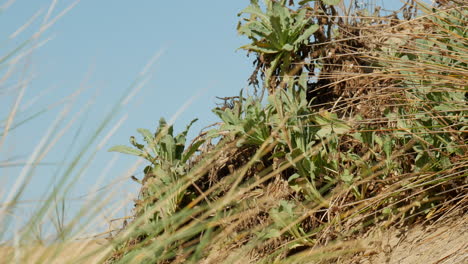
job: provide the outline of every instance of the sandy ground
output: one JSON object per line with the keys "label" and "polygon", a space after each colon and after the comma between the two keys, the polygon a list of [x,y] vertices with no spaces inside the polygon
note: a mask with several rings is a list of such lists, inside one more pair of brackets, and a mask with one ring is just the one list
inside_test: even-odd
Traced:
{"label": "sandy ground", "polygon": [[371,264],[449,264],[468,264],[468,216],[464,215],[459,217],[454,217],[448,220],[447,219],[431,225],[423,226],[416,226],[409,229],[395,229],[383,232],[372,232],[365,241],[367,250],[361,254],[342,263]]}
{"label": "sandy ground", "polygon": [[47,246],[39,246],[41,245],[33,246],[23,247],[15,252],[14,248],[10,246],[4,246],[0,247],[0,264],[21,263],[29,264],[30,263],[58,264],[69,263],[97,263],[100,258],[106,253],[105,240],[90,240],[88,241],[70,242],[58,245]]}

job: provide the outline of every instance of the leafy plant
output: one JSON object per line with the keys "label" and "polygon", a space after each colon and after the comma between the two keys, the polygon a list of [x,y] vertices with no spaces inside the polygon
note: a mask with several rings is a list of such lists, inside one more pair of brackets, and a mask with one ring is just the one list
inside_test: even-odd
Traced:
{"label": "leafy plant", "polygon": [[[141,135],[146,143],[146,146],[137,142],[133,135],[130,139],[130,143],[134,146],[132,147],[121,145],[112,147],[109,151],[117,152],[142,157],[148,160],[153,165],[147,166],[144,170],[145,176],[143,183],[145,190],[141,199],[143,200],[142,206],[143,210],[138,210],[138,214],[142,213],[152,206],[152,199],[155,197],[163,197],[168,190],[179,183],[180,179],[186,175],[189,169],[188,165],[188,161],[198,149],[204,140],[197,141],[188,148],[186,148],[187,135],[189,130],[193,123],[197,121],[196,119],[189,124],[184,131],[174,136],[173,126],[168,124],[162,117],[159,122],[159,126],[154,134],[146,129],[139,129],[137,130]],[[158,218],[173,214],[177,209],[180,202],[184,195],[185,191],[181,190],[176,194],[172,196],[165,205],[160,208]]]}
{"label": "leafy plant", "polygon": [[240,23],[238,27],[239,34],[247,36],[253,43],[240,47],[250,52],[257,52],[265,61],[264,63],[269,65],[265,72],[265,85],[274,85],[277,81],[271,77],[282,78],[287,79],[293,65],[299,61],[297,55],[301,48],[308,43],[310,37],[318,30],[319,26],[312,23],[308,17],[306,9],[302,9],[296,12],[292,12],[286,5],[286,0],[277,1],[265,0],[266,11],[263,11],[257,0],[251,0],[251,4],[238,15],[249,14],[249,18],[244,19],[245,23]]}
{"label": "leafy plant", "polygon": [[246,145],[261,146],[270,136],[271,132],[271,128],[268,123],[272,114],[271,111],[266,111],[259,100],[252,97],[244,98],[241,92],[239,99],[232,108],[224,108],[226,109],[215,108],[213,111],[223,122],[219,128],[214,129],[209,132],[210,136],[215,137],[224,132],[229,132],[233,138],[240,138],[237,146]]}
{"label": "leafy plant", "polygon": [[[241,13],[251,15],[239,25],[239,32],[249,37],[253,42],[241,48],[257,53],[265,72],[264,83],[271,91],[266,101],[240,95],[235,103],[213,110],[223,123],[201,136],[207,141],[213,138],[223,139],[196,160],[200,170],[190,170],[184,166],[182,153],[194,153],[182,147],[176,156],[156,151],[157,134],[148,136],[147,147],[132,141],[138,152],[120,149],[149,160],[152,164],[146,172],[158,175],[142,191],[155,186],[147,196],[148,212],[157,211],[156,217],[145,215],[135,220],[134,231],[125,247],[119,248],[115,255],[120,264],[137,259],[150,262],[234,262],[245,256],[254,256],[248,261],[265,263],[288,262],[295,263],[309,262],[314,248],[320,248],[318,255],[323,256],[324,249],[334,241],[351,238],[368,226],[381,223],[385,226],[421,219],[425,221],[450,210],[466,198],[466,154],[466,107],[464,47],[466,40],[459,9],[451,16],[446,10],[394,26],[396,18],[390,22],[374,23],[379,30],[402,30],[402,40],[407,41],[397,49],[389,47],[367,22],[357,19],[353,25],[332,24],[333,9],[329,15],[324,9],[340,1],[300,1],[301,7],[297,10],[286,8],[286,1],[265,1],[265,12],[257,1],[251,1],[251,5]],[[322,77],[327,79],[322,83],[307,83],[314,66],[300,64],[306,71],[293,72],[293,65],[307,59],[307,64],[315,64],[324,50],[313,56],[306,47],[313,35],[315,41],[334,52],[343,52],[323,59]],[[180,191],[179,179],[192,178],[184,184],[199,187],[200,197],[191,197],[188,192]],[[320,34],[336,25],[341,27],[342,39],[320,38]],[[328,89],[336,95],[323,98],[309,93],[311,87]],[[175,206],[167,206],[163,201],[172,194],[180,198],[171,201]],[[361,47],[357,39],[369,38],[373,43]],[[176,206],[184,195],[190,202],[183,206]],[[283,78],[283,89],[274,90]],[[317,10],[312,11],[307,4],[313,2]],[[329,100],[323,104],[312,104],[321,99]],[[411,24],[410,31],[403,31],[406,24]],[[160,166],[169,159],[168,167]]]}

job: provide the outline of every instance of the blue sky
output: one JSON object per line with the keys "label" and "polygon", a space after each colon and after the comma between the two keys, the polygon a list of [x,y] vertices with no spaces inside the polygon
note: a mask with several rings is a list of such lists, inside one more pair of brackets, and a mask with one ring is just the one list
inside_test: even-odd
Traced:
{"label": "blue sky", "polygon": [[[242,51],[235,52],[237,48],[246,43],[245,39],[237,35],[236,28],[238,20],[237,13],[248,5],[248,1],[232,0],[172,1],[144,0],[133,1],[113,0],[82,0],[47,31],[43,35],[41,39],[52,39],[28,57],[26,70],[27,76],[33,76],[24,98],[22,107],[26,107],[30,101],[34,104],[18,115],[18,120],[71,94],[82,85],[88,88],[79,96],[68,120],[92,99],[94,103],[89,110],[72,128],[43,161],[53,163],[60,162],[65,155],[73,155],[92,133],[106,114],[135,79],[154,54],[160,52],[160,56],[153,68],[153,77],[116,118],[126,114],[128,118],[103,149],[98,152],[90,167],[79,181],[71,196],[78,196],[86,193],[113,155],[105,150],[116,144],[127,144],[129,136],[136,135],[135,130],[140,127],[154,130],[160,117],[170,118],[183,105],[192,98],[197,97],[178,118],[175,126],[178,131],[194,118],[199,118],[190,135],[194,136],[204,127],[217,121],[211,109],[216,106],[215,96],[234,96],[247,85],[246,81],[252,70],[252,60]],[[3,54],[37,31],[53,0],[18,0],[0,15],[0,50]],[[25,160],[60,111],[61,107],[56,107],[12,132],[5,145],[0,151],[0,161],[13,157]],[[25,199],[38,199],[43,192],[50,189],[49,182],[55,171],[55,166],[40,166]],[[119,155],[119,159],[106,174],[107,183],[120,176],[136,158]],[[6,93],[0,88],[0,118],[4,118],[10,109],[16,94],[14,90]],[[26,31],[13,40],[7,40],[9,36],[39,11],[43,11]],[[0,179],[11,183],[19,172],[19,168],[0,168]],[[52,17],[56,16],[74,1],[57,1]],[[139,185],[128,180],[126,192],[136,194]],[[385,9],[400,6],[400,1],[385,1]],[[11,80],[16,80],[21,77],[21,70]],[[37,101],[33,101],[38,95],[42,95]]]}
{"label": "blue sky", "polygon": [[[65,150],[72,140],[85,140],[113,105],[137,77],[139,73],[155,53],[162,52],[153,69],[153,77],[124,110],[129,117],[105,148],[118,144],[127,144],[130,135],[135,135],[135,129],[142,127],[154,130],[160,117],[170,118],[185,103],[195,96],[198,96],[176,122],[176,128],[181,128],[194,118],[201,118],[192,131],[192,137],[203,127],[216,121],[210,109],[215,106],[215,96],[229,96],[237,94],[244,86],[252,65],[243,52],[235,52],[244,41],[236,35],[237,13],[246,5],[240,1],[95,1],[83,0],[59,21],[42,38],[53,37],[50,41],[31,56],[30,73],[35,76],[26,93],[24,102],[48,90],[24,115],[33,112],[70,94],[84,82],[89,89],[78,99],[77,112],[91,97],[95,101],[88,115],[75,126],[75,131],[82,124],[81,136],[75,139],[73,133],[66,137],[44,161],[56,162],[70,150]],[[29,19],[40,9],[44,10],[43,15],[25,32],[16,39],[7,43],[5,48],[12,47],[36,31],[49,6],[52,1],[40,1],[18,0],[0,17],[2,26],[0,32],[2,36],[8,36]],[[56,108],[13,132],[8,142],[15,154],[25,159],[60,108]],[[94,177],[102,168],[112,154],[103,151],[97,155],[94,163],[81,182],[81,192],[86,192],[85,186],[92,183]],[[118,175],[133,158],[122,156],[120,161],[109,177]],[[59,1],[52,18],[63,10],[73,1]],[[46,179],[51,167],[39,168],[37,175]],[[42,179],[34,186],[38,187],[33,193],[40,195]],[[11,105],[13,97],[4,99],[7,108]],[[9,175],[14,175],[16,170],[12,169]]]}

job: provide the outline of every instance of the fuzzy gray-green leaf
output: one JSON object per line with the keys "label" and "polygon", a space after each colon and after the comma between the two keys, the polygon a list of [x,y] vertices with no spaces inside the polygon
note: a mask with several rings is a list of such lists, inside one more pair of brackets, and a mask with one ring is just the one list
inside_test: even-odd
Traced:
{"label": "fuzzy gray-green leaf", "polygon": [[109,150],[109,152],[117,152],[130,155],[138,156],[143,157],[144,155],[145,154],[141,151],[124,145],[116,145],[118,146],[111,147]]}

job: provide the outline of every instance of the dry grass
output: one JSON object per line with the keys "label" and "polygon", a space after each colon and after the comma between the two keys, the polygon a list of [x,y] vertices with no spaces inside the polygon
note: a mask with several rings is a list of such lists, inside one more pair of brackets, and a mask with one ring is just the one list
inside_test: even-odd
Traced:
{"label": "dry grass", "polygon": [[[239,147],[240,143],[259,135],[256,126],[244,134],[229,133],[229,128],[222,131],[222,142],[214,145],[207,140],[202,153],[193,160],[192,169],[177,187],[194,194],[196,198],[184,200],[179,204],[180,212],[158,221],[158,212],[174,194],[167,188],[161,191],[167,195],[155,197],[147,196],[137,202],[136,218],[116,241],[120,245],[109,262],[122,263],[145,259],[163,263],[182,263],[190,260],[203,263],[274,263],[308,263],[312,261],[336,262],[346,255],[367,250],[357,243],[373,225],[385,228],[408,226],[415,223],[428,223],[445,216],[457,209],[467,210],[462,204],[466,197],[466,154],[448,154],[445,147],[439,148],[429,142],[428,135],[450,135],[456,146],[466,150],[466,139],[457,129],[464,124],[452,125],[449,115],[431,110],[438,102],[424,102],[414,90],[424,89],[428,92],[455,92],[464,90],[466,69],[462,66],[432,77],[432,84],[410,86],[405,83],[410,72],[415,76],[426,76],[428,72],[441,71],[441,65],[422,59],[417,63],[396,58],[394,52],[419,54],[424,51],[416,43],[436,36],[435,31],[446,30],[424,17],[407,20],[374,17],[363,19],[344,25],[333,17],[325,21],[337,24],[340,35],[331,41],[311,45],[317,50],[310,59],[320,58],[323,67],[316,83],[309,83],[308,90],[315,112],[301,115],[308,127],[322,127],[313,123],[313,117],[324,112],[333,113],[350,127],[349,134],[326,138],[298,155],[287,157],[278,155],[279,150],[293,152],[291,130],[304,128],[289,124],[297,117],[285,110],[279,113],[280,121],[272,126],[270,134],[257,145]],[[298,164],[309,158],[320,159],[325,152],[324,169],[310,182],[306,177],[291,181],[290,177],[298,170]],[[440,153],[450,159],[452,166],[439,170],[431,170],[432,163],[415,170],[420,146],[430,153]],[[368,133],[384,139],[391,143],[364,143],[351,135]],[[423,115],[431,116],[444,124],[437,127],[414,127]],[[241,98],[234,98],[223,111],[231,111],[235,114],[239,106],[248,107]],[[258,58],[255,75],[269,65],[266,58]],[[346,171],[354,177],[352,184],[340,179]],[[460,111],[465,111],[464,102],[450,102]],[[357,161],[346,157],[342,153],[350,153],[357,156]],[[453,78],[452,87],[440,88]],[[304,66],[304,62],[299,62],[291,69],[297,73],[297,65]],[[209,133],[203,133],[198,139],[208,139]],[[335,161],[341,164],[334,169],[329,164]],[[273,76],[273,85],[282,76]],[[270,94],[280,94],[269,86]],[[157,258],[148,252],[159,252]],[[277,89],[288,87],[280,83]],[[153,182],[141,188],[148,189]],[[455,57],[463,62],[464,56]]]}

